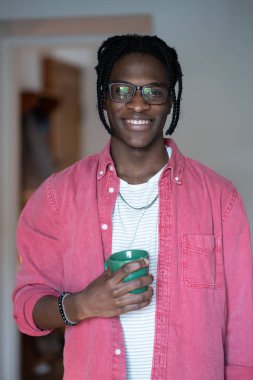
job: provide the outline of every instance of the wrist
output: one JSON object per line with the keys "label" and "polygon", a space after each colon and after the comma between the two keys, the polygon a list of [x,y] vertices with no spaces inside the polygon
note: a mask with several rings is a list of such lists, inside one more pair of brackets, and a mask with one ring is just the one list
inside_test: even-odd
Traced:
{"label": "wrist", "polygon": [[92,317],[91,313],[89,313],[88,308],[88,302],[84,300],[84,292],[80,291],[82,292],[73,293],[69,294],[65,299],[64,305],[65,307],[66,313],[71,321],[75,321],[79,322],[85,319]]}
{"label": "wrist", "polygon": [[68,292],[63,292],[58,299],[58,306],[60,314],[62,319],[66,325],[73,326],[77,325],[77,324],[81,321],[76,318],[75,312],[73,313],[74,308],[73,307],[73,298],[74,298],[72,294]]}

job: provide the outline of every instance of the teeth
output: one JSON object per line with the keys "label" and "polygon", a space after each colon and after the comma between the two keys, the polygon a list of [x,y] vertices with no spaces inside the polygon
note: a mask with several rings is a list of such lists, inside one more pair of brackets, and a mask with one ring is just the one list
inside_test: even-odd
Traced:
{"label": "teeth", "polygon": [[136,125],[141,124],[148,124],[149,122],[149,120],[134,120],[130,119],[132,120],[127,120],[128,123]]}

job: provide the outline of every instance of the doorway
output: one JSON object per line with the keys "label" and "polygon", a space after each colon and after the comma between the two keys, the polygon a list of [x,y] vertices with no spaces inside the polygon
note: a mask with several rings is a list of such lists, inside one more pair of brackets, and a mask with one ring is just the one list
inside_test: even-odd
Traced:
{"label": "doorway", "polygon": [[[5,327],[0,342],[0,347],[2,354],[0,360],[0,378],[7,380],[20,380],[20,362],[21,358],[20,341],[20,335],[17,331],[12,318],[11,294],[15,283],[15,274],[18,261],[15,246],[15,233],[17,220],[19,213],[19,203],[21,187],[20,174],[20,163],[21,151],[20,142],[21,138],[19,118],[19,104],[18,95],[16,91],[19,80],[16,69],[19,62],[14,61],[17,49],[22,49],[26,47],[57,48],[66,46],[74,48],[78,45],[84,47],[91,44],[98,44],[110,34],[129,32],[129,25],[131,25],[131,32],[144,33],[149,33],[153,32],[151,15],[139,15],[137,16],[97,17],[90,18],[38,20],[35,24],[34,20],[18,21],[5,21],[0,23],[0,157],[0,174],[1,178],[0,189],[0,206],[1,210],[0,221],[0,283],[1,287],[0,304],[2,322]],[[91,114],[87,116],[85,111],[86,124],[89,131],[81,141],[81,154],[87,154],[100,149],[97,134],[103,133],[98,119],[94,121]],[[90,78],[87,74],[88,86],[92,93],[94,85],[90,87]],[[97,122],[100,127],[94,128]],[[90,141],[94,142],[98,145],[92,145]]]}
{"label": "doorway", "polygon": [[[80,159],[81,100],[83,68],[48,56],[43,56],[38,61],[40,68],[41,83],[40,88],[35,91],[22,89],[20,94],[21,114],[21,148],[22,156],[20,168],[21,172],[21,207],[22,209],[34,190],[53,172],[61,170]],[[32,337],[21,334],[21,350],[22,354],[21,367],[21,380],[60,380],[63,376],[63,365],[62,361],[64,338],[64,329],[57,329],[48,336],[38,337]],[[22,50],[23,56],[20,60],[28,71],[30,67],[29,59]]]}

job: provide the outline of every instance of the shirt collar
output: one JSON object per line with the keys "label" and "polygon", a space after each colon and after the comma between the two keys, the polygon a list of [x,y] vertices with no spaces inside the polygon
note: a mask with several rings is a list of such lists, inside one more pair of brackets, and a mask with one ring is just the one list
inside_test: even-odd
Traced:
{"label": "shirt collar", "polygon": [[172,153],[167,165],[165,169],[164,168],[164,173],[168,170],[172,171],[171,172],[171,177],[173,181],[177,184],[181,184],[182,182],[183,172],[185,160],[184,156],[182,154],[177,146],[175,142],[172,138],[166,138],[168,139],[164,139],[164,141],[165,145],[171,147],[172,151]]}
{"label": "shirt collar", "polygon": [[114,171],[115,173],[115,166],[110,153],[110,139],[109,141],[99,155],[99,163],[98,167],[97,178],[100,179],[105,175],[108,169],[113,172]]}
{"label": "shirt collar", "polygon": [[[168,138],[164,140],[165,145],[171,147],[172,153],[170,158],[163,172],[163,174],[170,170],[172,180],[177,184],[182,184],[182,179],[185,159],[176,144],[172,138]],[[97,178],[100,179],[106,174],[108,170],[115,172],[115,166],[110,153],[110,139],[109,141],[99,155],[99,163],[98,167]]]}

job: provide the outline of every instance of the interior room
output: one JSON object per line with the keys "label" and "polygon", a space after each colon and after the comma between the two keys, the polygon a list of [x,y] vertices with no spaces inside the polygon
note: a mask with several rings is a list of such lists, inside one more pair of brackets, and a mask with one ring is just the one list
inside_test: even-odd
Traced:
{"label": "interior room", "polygon": [[216,0],[209,3],[195,0],[177,2],[157,0],[156,5],[144,0],[124,4],[115,0],[104,3],[97,0],[88,2],[62,0],[60,8],[57,1],[0,1],[0,211],[0,307],[2,324],[0,344],[0,380],[56,380],[62,378],[62,356],[63,336],[62,330],[40,341],[20,335],[13,321],[11,296],[15,283],[15,274],[19,264],[19,259],[15,244],[15,234],[18,217],[22,208],[32,193],[49,174],[62,169],[82,157],[98,151],[105,145],[109,138],[98,117],[96,105],[96,51],[101,42],[110,35],[132,32],[143,34],[157,34],[177,49],[183,69],[184,91],[181,116],[178,127],[173,137],[185,155],[195,158],[233,181],[243,197],[250,221],[253,228],[253,203],[252,199],[253,181],[252,171],[253,153],[252,147],[253,135],[250,113],[252,101],[253,77],[251,73],[253,62],[252,36],[253,32],[252,18],[253,4],[249,0],[235,1]]}

